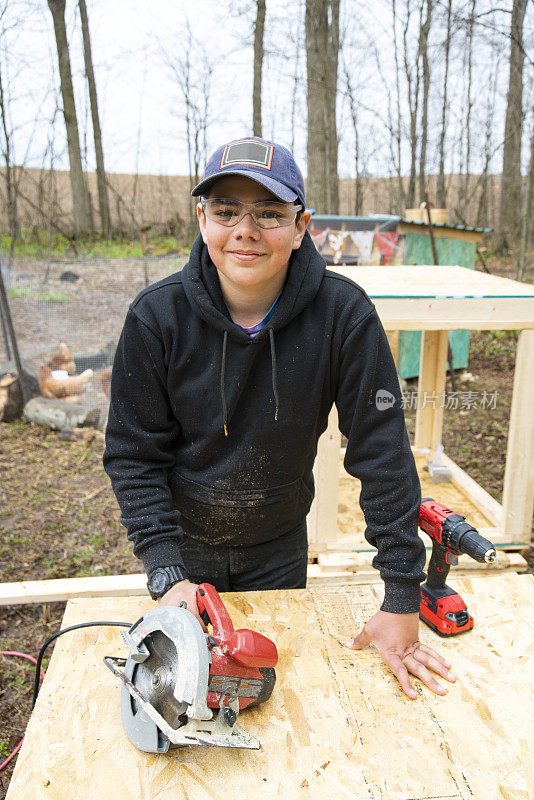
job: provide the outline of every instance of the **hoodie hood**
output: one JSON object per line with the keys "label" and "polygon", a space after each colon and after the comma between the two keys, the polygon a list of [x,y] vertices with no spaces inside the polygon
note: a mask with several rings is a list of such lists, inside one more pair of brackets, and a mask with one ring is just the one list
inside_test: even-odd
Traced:
{"label": "hoodie hood", "polygon": [[[199,234],[192,247],[189,261],[182,270],[181,274],[183,287],[189,302],[198,316],[233,340],[245,343],[251,341],[250,336],[239,328],[231,319],[223,297],[216,268],[211,261],[207,247]],[[262,340],[270,335],[269,330],[277,331],[296,317],[305,306],[313,300],[318,291],[325,273],[325,263],[315,247],[308,231],[306,231],[299,249],[292,251],[286,280],[273,314],[268,324],[252,341]]]}
{"label": "hoodie hood", "polygon": [[279,403],[276,353],[274,332],[286,325],[316,296],[325,273],[325,262],[316,249],[308,231],[306,231],[300,247],[292,253],[284,286],[268,325],[253,339],[231,320],[221,289],[216,268],[211,261],[208,250],[200,234],[194,242],[188,264],[181,270],[182,284],[189,302],[197,315],[222,334],[222,350],[220,372],[220,391],[224,434],[228,436],[228,414],[226,376],[226,363],[228,338],[240,343],[262,343],[268,336],[270,341],[272,389],[275,401],[275,421],[278,417]]}

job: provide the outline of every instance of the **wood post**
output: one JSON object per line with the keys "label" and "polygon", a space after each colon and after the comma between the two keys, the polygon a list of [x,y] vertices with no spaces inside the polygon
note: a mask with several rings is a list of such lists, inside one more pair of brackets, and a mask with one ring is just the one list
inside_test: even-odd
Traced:
{"label": "wood post", "polygon": [[534,362],[534,330],[523,330],[519,336],[517,351],[512,400],[503,493],[503,523],[505,533],[509,535],[511,540],[530,541],[534,500],[534,402],[531,375],[532,366]]}
{"label": "wood post", "polygon": [[319,439],[316,461],[314,467],[314,474],[316,494],[307,518],[308,528],[308,540],[310,544],[324,544],[337,538],[337,524],[339,477],[339,465],[341,436],[339,430],[337,408],[333,406],[329,416],[327,429]]}
{"label": "wood post", "polygon": [[448,344],[448,330],[424,330],[422,334],[418,392],[418,403],[415,428],[415,448],[427,448],[434,451],[441,442],[443,421],[443,403],[446,381],[446,371]]}

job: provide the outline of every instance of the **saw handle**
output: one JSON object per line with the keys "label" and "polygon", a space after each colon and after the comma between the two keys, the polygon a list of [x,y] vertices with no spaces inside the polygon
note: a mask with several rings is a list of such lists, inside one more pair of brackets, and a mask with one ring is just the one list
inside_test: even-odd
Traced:
{"label": "saw handle", "polygon": [[229,615],[219,594],[211,584],[203,583],[198,586],[196,597],[199,614],[206,625],[211,624],[213,628],[213,636],[217,639],[223,653],[230,656],[243,666],[254,667],[274,667],[278,661],[278,653],[275,645],[271,640],[259,633],[248,629],[235,630]]}
{"label": "saw handle", "polygon": [[218,638],[223,638],[234,631],[233,625],[229,615],[216,589],[210,584],[204,583],[197,586],[196,600],[199,614],[206,625],[212,624],[213,628],[213,634]]}

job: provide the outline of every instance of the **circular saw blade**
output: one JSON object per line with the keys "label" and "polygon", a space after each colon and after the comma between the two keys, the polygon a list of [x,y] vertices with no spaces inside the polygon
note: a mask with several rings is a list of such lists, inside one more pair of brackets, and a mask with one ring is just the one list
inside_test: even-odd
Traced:
{"label": "circular saw blade", "polygon": [[178,700],[174,694],[177,680],[179,664],[179,658],[176,646],[162,631],[156,630],[146,636],[144,642],[150,655],[144,662],[137,664],[133,673],[132,681],[142,695],[166,721],[172,728],[178,728],[182,724],[179,718],[186,713],[188,705],[185,701]]}

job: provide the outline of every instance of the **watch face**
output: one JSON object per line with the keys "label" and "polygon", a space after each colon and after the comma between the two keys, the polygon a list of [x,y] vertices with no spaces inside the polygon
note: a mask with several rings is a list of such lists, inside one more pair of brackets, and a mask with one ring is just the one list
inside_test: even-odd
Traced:
{"label": "watch face", "polygon": [[152,575],[149,582],[150,588],[151,591],[156,594],[163,593],[167,582],[166,576],[163,570],[157,569]]}

